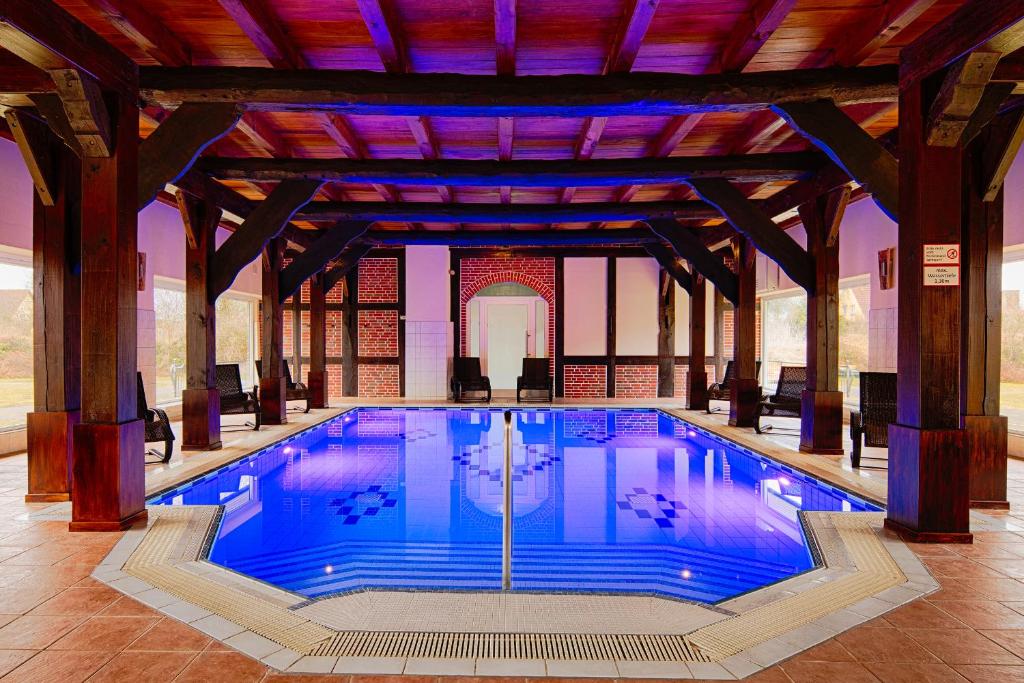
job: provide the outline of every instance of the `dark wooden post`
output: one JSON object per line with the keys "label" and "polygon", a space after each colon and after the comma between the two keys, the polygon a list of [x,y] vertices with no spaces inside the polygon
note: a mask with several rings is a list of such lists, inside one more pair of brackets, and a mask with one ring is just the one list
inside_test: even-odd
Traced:
{"label": "dark wooden post", "polygon": [[33,335],[34,411],[27,415],[28,475],[27,502],[69,501],[72,491],[73,428],[80,420],[81,383],[80,290],[80,268],[81,252],[80,227],[81,162],[63,143],[45,130],[37,129],[32,151],[40,162],[40,169],[47,177],[52,205],[44,204],[38,193],[33,193]]}
{"label": "dark wooden post", "polygon": [[800,450],[807,453],[842,454],[842,422],[843,394],[838,388],[839,299],[838,285],[839,263],[839,244],[838,219],[828,213],[829,197],[824,196],[801,206],[799,210],[807,237],[807,250],[814,263],[814,286],[807,296],[806,345],[806,386],[802,394]]}
{"label": "dark wooden post", "polygon": [[1007,509],[1007,463],[1008,419],[1000,415],[1001,283],[1003,256],[1003,192],[1002,188],[992,201],[984,201],[988,184],[985,171],[989,157],[1002,155],[1006,148],[1006,121],[991,125],[965,151],[962,239],[962,285],[961,412],[970,454],[970,507]]}
{"label": "dark wooden post", "polygon": [[263,323],[262,348],[262,376],[260,380],[260,402],[262,423],[272,425],[285,424],[287,420],[286,384],[283,369],[283,310],[279,295],[280,272],[284,257],[285,240],[281,238],[273,238],[268,243],[264,252],[264,263],[262,283],[262,319]]}
{"label": "dark wooden post", "polygon": [[733,239],[733,254],[738,284],[738,302],[734,309],[733,355],[736,377],[730,395],[730,407],[729,426],[753,427],[760,396],[756,368],[756,314],[755,307],[756,281],[755,262],[756,252],[753,244],[748,237],[740,235]]}
{"label": "dark wooden post", "polygon": [[658,322],[659,326],[658,343],[658,398],[670,398],[674,396],[675,334],[675,282],[669,273],[661,268],[659,277]]}
{"label": "dark wooden post", "polygon": [[200,201],[180,192],[177,197],[186,233],[186,385],[182,399],[183,431],[183,450],[207,450],[221,448],[220,413],[220,399],[216,384],[216,333],[215,296],[210,287],[210,268],[214,258],[216,233],[221,216],[221,210],[209,203]]}
{"label": "dark wooden post", "polygon": [[960,288],[956,286],[924,286],[924,245],[934,244],[959,246],[961,236],[962,180],[962,148],[927,146],[923,128],[934,89],[914,80],[901,84],[899,111],[900,148],[899,213],[898,397],[897,422],[889,427],[888,513],[886,526],[913,540],[941,542],[969,542],[969,455],[966,436],[960,426]]}
{"label": "dark wooden post", "polygon": [[690,265],[691,283],[689,333],[689,346],[687,390],[687,408],[693,410],[705,410],[708,404],[707,391],[708,386],[706,368],[706,279]]}
{"label": "dark wooden post", "polygon": [[324,277],[324,271],[316,273],[309,281],[310,333],[310,348],[309,353],[310,361],[307,382],[312,398],[311,404],[313,408],[328,408],[328,374],[326,366],[326,295]]}
{"label": "dark wooden post", "polygon": [[348,271],[345,277],[345,286],[343,302],[343,335],[342,340],[343,362],[342,390],[345,397],[358,397],[358,312],[357,308],[358,292],[358,263]]}
{"label": "dark wooden post", "polygon": [[138,416],[136,371],[138,257],[137,253],[138,111],[135,102],[123,97],[109,98],[113,148],[107,157],[94,156],[83,159],[83,187],[81,203],[82,255],[82,421],[74,429],[74,489],[71,531],[107,531],[123,529],[145,517],[144,429]]}

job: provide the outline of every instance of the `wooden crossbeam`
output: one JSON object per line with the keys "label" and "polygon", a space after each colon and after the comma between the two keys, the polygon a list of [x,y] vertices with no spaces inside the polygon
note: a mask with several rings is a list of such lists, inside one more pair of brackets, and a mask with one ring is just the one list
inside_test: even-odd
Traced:
{"label": "wooden crossbeam", "polygon": [[169,66],[185,66],[191,63],[191,51],[168,27],[147,11],[145,3],[134,0],[94,0],[93,4],[117,30],[138,46],[142,51],[160,63]]}
{"label": "wooden crossbeam", "polygon": [[367,244],[357,243],[344,252],[335,265],[325,272],[324,277],[324,286],[325,292],[328,292],[351,271],[352,268],[357,266],[360,259],[364,256],[372,249],[372,245]]}
{"label": "wooden crossbeam", "polygon": [[112,144],[112,130],[110,118],[100,87],[91,77],[75,68],[50,70],[68,120],[84,157],[110,157],[113,151]]}
{"label": "wooden crossbeam", "polygon": [[809,292],[814,288],[813,264],[804,249],[774,223],[771,218],[726,180],[705,179],[688,182],[702,199],[720,210],[722,214],[736,230],[750,239],[758,249],[778,264],[794,282]]}
{"label": "wooden crossbeam", "polygon": [[136,64],[105,40],[51,0],[0,0],[0,45],[25,61],[45,71],[78,69],[106,88],[114,90],[127,97],[135,97],[138,70]]}
{"label": "wooden crossbeam", "polygon": [[54,207],[58,189],[54,184],[56,179],[52,177],[54,166],[52,156],[50,131],[44,123],[33,118],[23,111],[10,109],[5,112],[4,117],[22,156],[40,201],[44,206]]}
{"label": "wooden crossbeam", "polygon": [[262,0],[217,0],[220,4],[274,67],[283,68],[302,68],[306,62],[288,39],[280,22]]}
{"label": "wooden crossbeam", "polygon": [[284,181],[274,189],[266,199],[255,207],[239,228],[222,245],[217,251],[211,271],[211,293],[216,297],[228,290],[240,271],[260,255],[268,243],[282,233],[296,211],[311,200],[321,186],[320,181]]}
{"label": "wooden crossbeam", "polygon": [[761,182],[807,178],[829,161],[816,151],[759,155],[680,157],[652,159],[551,160],[489,161],[443,160],[425,161],[400,159],[366,160],[310,158],[300,159],[221,158],[207,157],[200,160],[198,167],[216,177],[235,180],[270,181],[290,179],[317,179],[330,182],[405,185],[439,185],[483,187],[508,186],[530,187],[613,186],[628,184],[678,183],[690,178],[708,177]]}
{"label": "wooden crossbeam", "polygon": [[969,0],[901,51],[900,82],[910,82],[919,80],[939,71],[970,53],[979,49],[1006,54],[1011,53],[1024,46],[1024,0]]}
{"label": "wooden crossbeam", "polygon": [[408,231],[404,230],[371,230],[366,232],[361,241],[381,246],[430,245],[437,246],[489,247],[544,246],[594,246],[641,245],[662,241],[648,229],[634,228],[610,228],[606,229],[510,230],[481,230],[463,231],[441,230]]}
{"label": "wooden crossbeam", "polygon": [[898,219],[898,163],[895,157],[859,125],[851,119],[833,102],[826,100],[815,101],[782,103],[774,106],[773,110],[786,119],[789,125],[827,154],[855,180],[869,192],[880,207],[893,221]]}
{"label": "wooden crossbeam", "polygon": [[138,205],[139,211],[150,203],[164,186],[175,181],[188,170],[205,148],[231,131],[242,115],[241,109],[235,105],[228,104],[210,105],[186,103],[173,112],[149,137],[140,144],[139,155],[139,194]]}
{"label": "wooden crossbeam", "polygon": [[709,251],[698,236],[672,219],[654,219],[646,221],[653,232],[670,244],[677,255],[691,263],[693,267],[715,286],[724,297],[735,305],[738,301],[739,291],[736,275],[728,268],[720,257]]}
{"label": "wooden crossbeam", "polygon": [[752,112],[779,103],[826,99],[842,104],[895,101],[897,95],[895,67],[879,66],[853,69],[818,69],[734,74],[688,75],[661,73],[506,77],[442,74],[382,74],[377,72],[322,70],[279,70],[260,68],[202,67],[177,68],[145,67],[140,70],[141,95],[145,100],[170,107],[186,101],[240,103],[253,110],[280,111],[331,111],[356,114],[419,116],[538,116],[571,117],[626,115],[660,116],[710,111]]}
{"label": "wooden crossbeam", "polygon": [[964,131],[982,99],[991,78],[1001,57],[1001,53],[984,50],[978,50],[965,56],[952,65],[945,76],[941,87],[933,102],[928,116],[927,129],[927,142],[931,145],[949,147],[959,144]]}
{"label": "wooden crossbeam", "polygon": [[1002,82],[990,82],[986,87],[977,106],[964,127],[959,139],[961,145],[966,146],[985,129],[1000,112],[1002,108],[1017,87],[1016,83]]}
{"label": "wooden crossbeam", "polygon": [[367,222],[346,221],[338,224],[327,231],[314,242],[301,254],[297,256],[280,272],[279,298],[282,303],[296,292],[308,278],[320,271],[331,261],[337,258],[347,247],[364,234],[369,226]]}
{"label": "wooden crossbeam", "polygon": [[673,249],[663,244],[657,243],[644,245],[646,250],[672,278],[676,282],[689,294],[692,290],[692,279],[690,274],[682,265],[677,255]]}
{"label": "wooden crossbeam", "polygon": [[852,28],[852,33],[844,37],[843,44],[835,60],[836,64],[842,66],[857,66],[870,57],[885,45],[902,30],[911,24],[935,4],[938,0],[889,0],[882,6],[872,10],[870,20],[857,22]]}
{"label": "wooden crossbeam", "polygon": [[654,217],[680,219],[711,218],[720,216],[715,209],[701,202],[666,202],[550,204],[456,204],[413,202],[395,204],[374,202],[312,202],[295,214],[296,220],[317,221],[337,221],[341,220],[374,221],[465,223],[553,223],[607,221],[637,221]]}

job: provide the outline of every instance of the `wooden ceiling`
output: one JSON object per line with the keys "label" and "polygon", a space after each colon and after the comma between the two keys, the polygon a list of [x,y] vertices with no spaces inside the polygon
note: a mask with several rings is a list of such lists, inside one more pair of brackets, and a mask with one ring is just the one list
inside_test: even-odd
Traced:
{"label": "wooden ceiling", "polygon": [[[142,66],[239,66],[493,75],[609,74],[632,71],[704,74],[896,64],[899,49],[963,4],[961,0],[579,0],[573,3],[544,0],[146,0],[56,0],[62,6]],[[205,155],[301,158],[504,160],[589,159],[725,155],[808,150],[812,147],[769,110],[750,113],[713,112],[672,116],[614,116],[605,118],[390,116],[248,111],[233,132],[207,149]],[[694,197],[688,186],[670,183],[612,187],[420,186],[334,182],[324,186],[319,199],[376,202],[436,202],[523,204],[684,200]],[[896,127],[896,107],[888,102],[846,106],[845,111],[877,138]],[[381,223],[379,229],[470,229],[537,228],[538,224]],[[272,184],[227,179],[224,183],[251,199],[263,198]],[[746,195],[765,199],[793,181],[742,183]],[[143,114],[142,135],[148,135],[167,112],[150,106]],[[605,225],[628,228],[630,221]]]}

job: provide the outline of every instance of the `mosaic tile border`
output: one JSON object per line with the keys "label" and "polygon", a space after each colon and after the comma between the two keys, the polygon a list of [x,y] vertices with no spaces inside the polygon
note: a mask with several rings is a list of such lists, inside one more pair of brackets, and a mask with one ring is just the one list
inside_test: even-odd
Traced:
{"label": "mosaic tile border", "polygon": [[[588,596],[522,595],[520,630],[487,631],[487,624],[458,622],[464,611],[455,603],[435,630],[423,630],[424,608],[414,603],[429,595],[439,604],[478,601],[503,594],[363,592],[308,604],[299,597],[206,562],[202,551],[220,510],[217,506],[152,507],[150,527],[130,530],[92,574],[97,579],[284,672],[391,673],[702,678],[734,679],[747,676],[846,630],[937,589],[938,585],[906,545],[882,531],[882,513],[805,513],[806,522],[822,554],[825,566],[722,603],[715,609],[657,598],[597,596],[605,605]],[[562,609],[543,611],[543,604],[562,598],[574,607],[563,633],[533,628],[528,616],[538,613],[546,620]],[[645,609],[637,609],[639,599],[666,611],[684,610],[671,632],[643,632]],[[579,613],[586,613],[591,626],[601,626],[600,613],[613,620],[603,632],[579,635]],[[367,609],[365,602],[385,601],[385,609]]]}

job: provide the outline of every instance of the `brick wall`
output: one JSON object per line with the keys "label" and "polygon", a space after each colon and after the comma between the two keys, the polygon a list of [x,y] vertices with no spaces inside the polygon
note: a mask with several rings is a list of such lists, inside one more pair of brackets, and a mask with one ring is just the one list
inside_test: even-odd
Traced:
{"label": "brick wall", "polygon": [[529,287],[535,291],[548,302],[547,356],[553,359],[554,355],[555,313],[555,259],[551,257],[511,257],[472,257],[460,259],[460,349],[463,356],[468,355],[467,310],[470,299],[482,289],[493,284],[512,282]]}
{"label": "brick wall", "polygon": [[386,365],[380,364],[361,363],[358,367],[358,396],[362,398],[399,398],[399,366],[395,364]]}
{"label": "brick wall", "polygon": [[615,369],[615,398],[657,398],[658,365],[617,365]]}
{"label": "brick wall", "polygon": [[564,373],[564,392],[565,398],[573,399],[592,398],[605,398],[607,390],[607,370],[605,365],[565,365],[563,369]]}
{"label": "brick wall", "polygon": [[398,312],[394,310],[359,310],[357,317],[359,356],[364,357],[395,357],[399,356],[398,341]]}
{"label": "brick wall", "polygon": [[[397,309],[383,310],[365,310],[357,310],[357,342],[358,354],[361,359],[370,359],[365,363],[361,362],[358,368],[358,396],[396,398],[400,395],[400,366],[396,364],[374,364],[372,358],[397,358],[399,354],[399,318]],[[398,303],[399,296],[398,259],[391,257],[361,259],[358,266],[358,288],[357,303],[362,304]],[[341,356],[341,330],[339,322],[337,347],[328,342],[328,355],[333,355],[336,347],[337,354]]]}
{"label": "brick wall", "polygon": [[359,261],[358,270],[359,277],[358,298],[358,303],[396,303],[398,299],[398,261],[394,258],[364,258]]}

